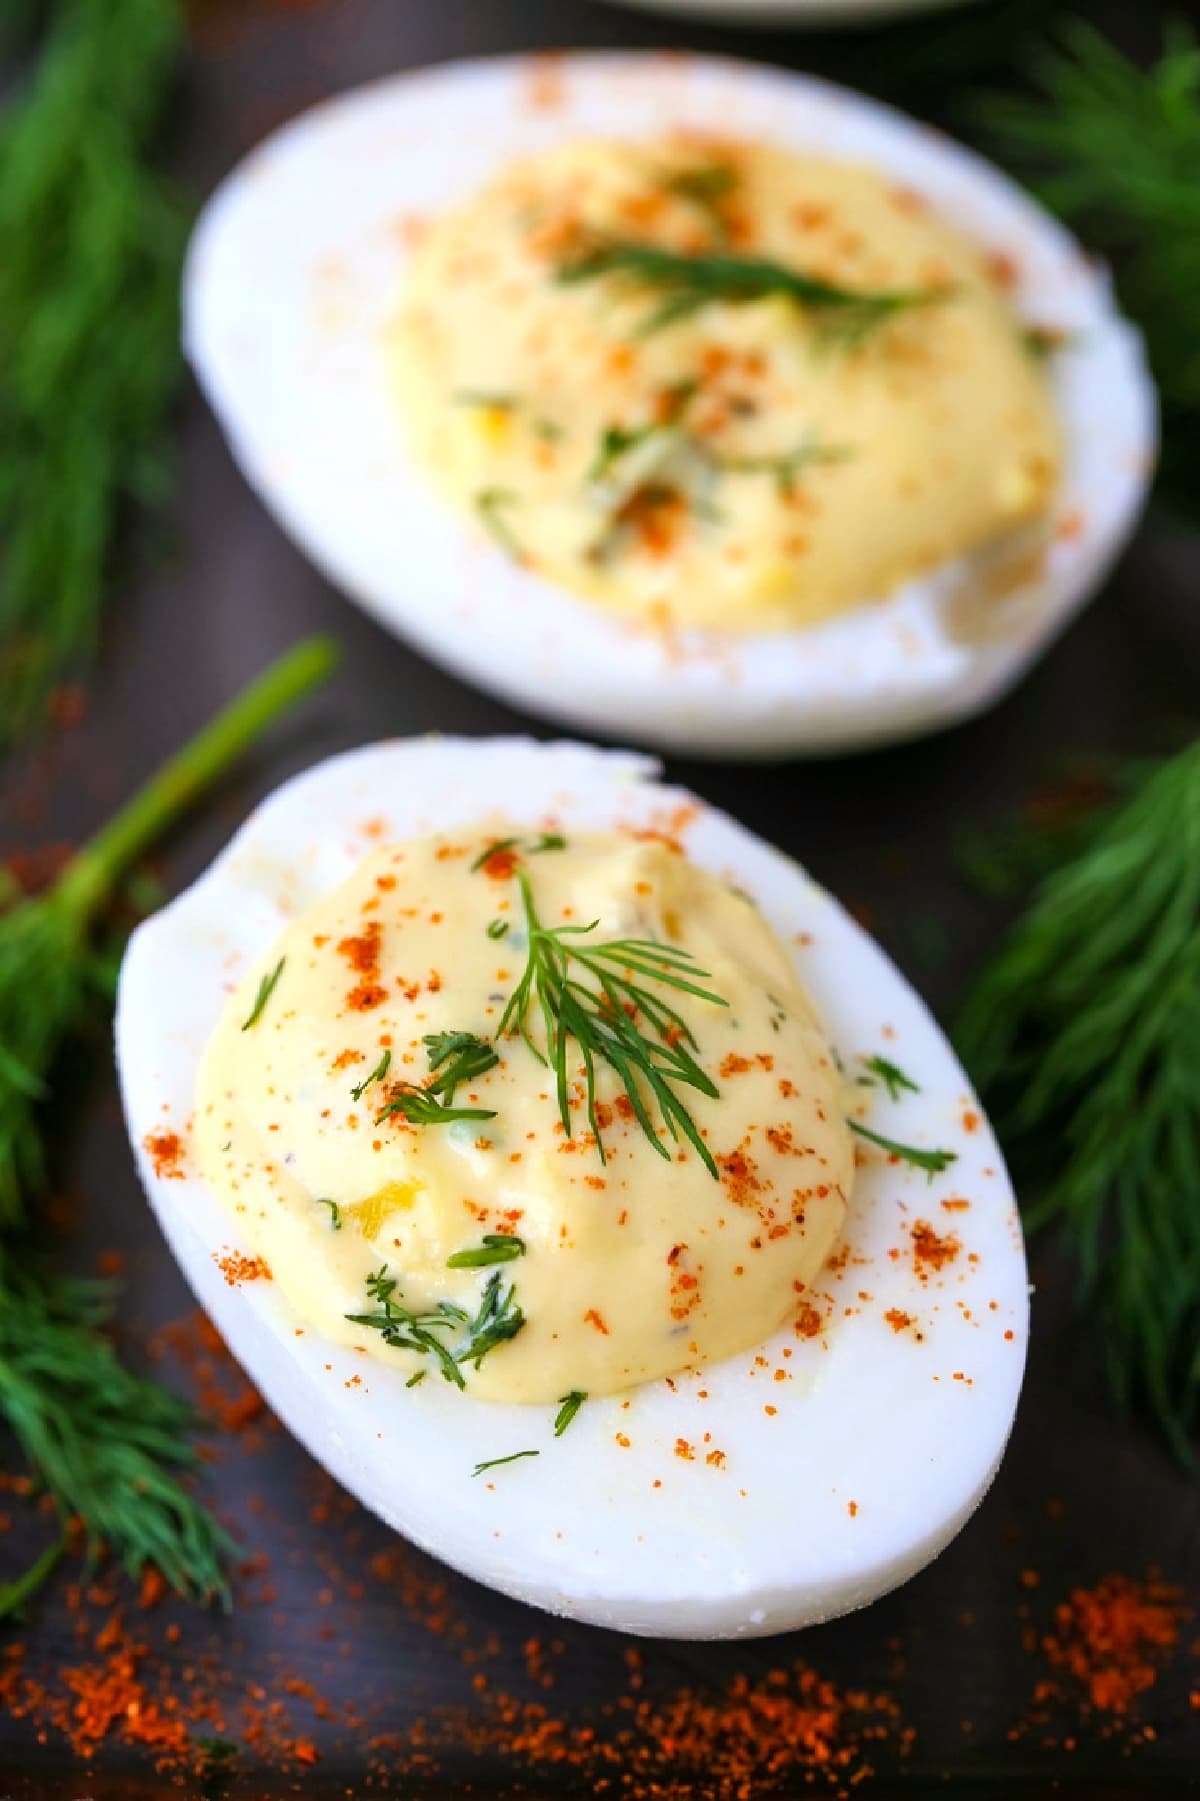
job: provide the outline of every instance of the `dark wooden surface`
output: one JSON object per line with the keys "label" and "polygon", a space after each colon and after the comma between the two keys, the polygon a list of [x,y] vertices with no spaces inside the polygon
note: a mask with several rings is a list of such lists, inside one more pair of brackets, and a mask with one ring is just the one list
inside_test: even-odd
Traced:
{"label": "dark wooden surface", "polygon": [[[1069,1272],[1038,1251],[1032,1361],[1014,1439],[998,1481],[976,1518],[933,1568],[862,1615],[788,1640],[744,1647],[647,1645],[647,1687],[715,1682],[801,1656],[843,1683],[893,1687],[918,1737],[903,1763],[883,1752],[872,1793],[1123,1797],[1192,1791],[1200,1758],[1200,1714],[1188,1707],[1198,1664],[1181,1653],[1142,1711],[1158,1738],[1134,1748],[1084,1727],[1069,1705],[1052,1714],[1050,1737],[1079,1731],[1074,1753],[1044,1746],[1039,1731],[1009,1743],[1045,1667],[1021,1643],[1020,1605],[1041,1625],[1073,1584],[1156,1565],[1200,1600],[1200,1506],[1195,1485],[1142,1428],[1114,1416],[1099,1375],[1095,1340],[1073,1310]],[[951,846],[962,828],[1002,818],[1069,754],[1147,749],[1195,712],[1200,686],[1200,630],[1194,605],[1200,548],[1161,516],[1150,517],[1106,592],[1013,697],[988,717],[936,739],[859,758],[765,769],[675,762],[669,772],[803,859],[815,875],[856,908],[945,1018],[1000,921],[995,907],[972,895],[956,875]],[[335,631],[345,649],[343,669],[324,697],[270,743],[172,847],[165,866],[172,887],[193,877],[250,807],[285,776],[333,750],[380,736],[439,729],[477,734],[540,727],[463,688],[369,625],[304,564],[243,485],[202,402],[189,390],[181,412],[181,485],[167,555],[121,592],[87,721],[33,766],[9,774],[2,802],[5,841],[74,838],[94,826],[143,773],[273,654],[312,629]],[[877,87],[878,40],[704,31],[576,0],[353,0],[303,10],[229,4],[213,6],[180,99],[177,154],[181,172],[203,193],[271,126],[317,98],[392,69],[449,57],[555,44],[679,43],[769,57]],[[389,1588],[372,1589],[366,1562],[389,1536],[361,1513],[321,1523],[317,1472],[280,1432],[251,1454],[226,1445],[208,1486],[251,1549],[268,1552],[276,1599],[215,1620],[179,1612],[178,1665],[206,1647],[244,1681],[289,1666],[333,1697],[373,1707],[373,1728],[398,1731],[440,1702],[469,1702],[469,1678],[454,1647],[426,1631]],[[86,1268],[101,1247],[125,1251],[129,1281],[121,1325],[134,1357],[154,1327],[187,1312],[191,1302],[140,1194],[101,1049],[68,1172],[86,1203],[71,1255]],[[551,1706],[581,1720],[624,1684],[623,1644],[610,1633],[551,1623],[462,1579],[448,1577],[451,1609],[473,1636],[499,1635],[498,1681],[525,1668],[520,1646],[531,1633],[563,1640]],[[0,1719],[0,1794],[123,1797],[157,1792],[145,1763],[104,1753],[84,1772],[54,1738],[41,1745],[31,1724]],[[339,1796],[355,1791],[365,1772],[361,1735],[305,1716],[322,1761],[304,1776],[265,1776],[243,1757],[231,1794]],[[379,1785],[395,1797],[515,1792],[517,1772],[463,1751],[432,1777]],[[33,1666],[49,1673],[76,1656],[60,1604],[41,1608],[28,1635]],[[520,1774],[527,1793],[568,1792],[554,1770]],[[323,1599],[328,1559],[367,1584],[355,1599],[344,1580]],[[21,1531],[0,1540],[0,1576],[24,1562]],[[913,105],[933,117],[953,99],[934,84]],[[1150,32],[1144,14],[1125,28]]]}

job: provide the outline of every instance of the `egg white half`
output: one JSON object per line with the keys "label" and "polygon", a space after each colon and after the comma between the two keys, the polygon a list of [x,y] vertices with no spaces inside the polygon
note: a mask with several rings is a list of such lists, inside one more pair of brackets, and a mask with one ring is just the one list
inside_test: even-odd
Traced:
{"label": "egg white half", "polygon": [[[115,1036],[129,1130],[150,1201],[188,1281],[269,1403],[320,1464],[389,1524],[464,1573],[550,1611],[637,1633],[690,1638],[775,1634],[861,1606],[918,1571],[956,1534],[988,1488],[1010,1431],[1022,1376],[1028,1328],[1026,1265],[1014,1199],[999,1151],[952,1053],[921,1002],[865,933],[793,862],[687,792],[659,785],[653,762],[627,754],[520,740],[417,739],[373,746],[323,763],[269,798],[196,885],[134,933],[122,970]],[[812,1291],[823,1329],[800,1339],[789,1324],[761,1347],[694,1374],[586,1403],[563,1437],[552,1437],[553,1409],[483,1402],[434,1379],[407,1390],[402,1372],[306,1332],[270,1280],[229,1286],[216,1259],[246,1247],[231,1212],[191,1171],[159,1174],[143,1143],[149,1134],[189,1129],[200,1056],[233,984],[294,914],[340,883],[372,844],[465,825],[501,810],[518,825],[671,830],[695,862],[744,888],[786,945],[851,1075],[867,1055],[887,1055],[921,1087],[893,1103],[880,1087],[855,1089],[870,1128],[910,1143],[953,1149],[958,1161],[934,1180],[864,1145],[843,1240],[849,1256]],[[911,1234],[920,1221],[958,1247],[941,1269],[921,1271]],[[525,1449],[541,1455],[473,1479],[475,1462]]]}
{"label": "egg white half", "polygon": [[[380,622],[462,677],[531,712],[624,739],[713,754],[779,755],[881,744],[977,713],[1009,688],[1101,582],[1137,518],[1155,453],[1155,403],[1137,334],[1115,314],[1107,277],[1049,217],[985,162],[925,127],[843,89],[778,71],[686,55],[577,54],[461,64],[389,79],[314,109],[270,138],[225,181],[200,217],[186,269],[185,346],[247,478],[312,560]],[[920,194],[970,238],[1009,259],[1018,276],[1013,298],[1022,318],[1069,333],[1069,346],[1052,356],[1051,383],[1065,431],[1065,473],[1053,542],[1034,573],[999,595],[985,558],[967,558],[822,626],[773,635],[657,628],[613,617],[522,569],[460,517],[412,462],[383,342],[404,276],[406,230],[464,198],[509,159],[587,133],[638,139],[701,126],[876,166]]]}

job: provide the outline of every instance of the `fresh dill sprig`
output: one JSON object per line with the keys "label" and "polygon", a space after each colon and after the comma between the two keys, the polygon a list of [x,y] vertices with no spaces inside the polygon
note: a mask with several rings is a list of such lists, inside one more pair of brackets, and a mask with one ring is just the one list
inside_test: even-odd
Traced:
{"label": "fresh dill sprig", "polygon": [[944,1149],[927,1149],[898,1142],[878,1133],[852,1118],[847,1122],[851,1131],[897,1158],[924,1171],[931,1181],[934,1175],[942,1173],[957,1160],[957,1153]]}
{"label": "fresh dill sprig", "polygon": [[330,1209],[330,1230],[341,1230],[343,1224],[339,1202],[334,1199],[327,1197],[318,1197],[317,1204]]}
{"label": "fresh dill sprig", "polygon": [[[406,1307],[398,1297],[399,1279],[388,1275],[386,1264],[367,1278],[368,1297],[379,1304],[379,1312],[346,1316],[349,1322],[378,1331],[388,1346],[434,1357],[445,1379],[462,1390],[466,1385],[461,1365],[470,1364],[477,1370],[484,1357],[499,1345],[516,1337],[525,1325],[525,1315],[516,1300],[515,1283],[504,1289],[498,1269],[486,1281],[477,1312],[473,1317],[456,1304],[443,1300],[435,1307],[418,1313]],[[437,1335],[443,1332],[464,1334],[458,1344],[448,1343]]]}
{"label": "fresh dill sprig", "polygon": [[446,1268],[463,1268],[484,1267],[514,1260],[526,1254],[525,1242],[515,1235],[497,1234],[484,1234],[481,1245],[454,1253],[446,1259]]}
{"label": "fresh dill sprig", "polygon": [[945,297],[936,290],[863,291],[850,289],[766,259],[748,258],[726,253],[693,255],[638,241],[613,238],[604,240],[556,266],[556,280],[567,286],[615,275],[664,295],[664,303],[642,326],[643,333],[656,331],[712,303],[743,304],[771,297],[784,297],[815,317],[824,332],[853,344],[900,313]]}
{"label": "fresh dill sprig", "polygon": [[1146,1405],[1179,1456],[1188,1461],[1200,1416],[1200,877],[1200,748],[1199,742],[1157,767],[1098,828],[1091,844],[1040,884],[1029,907],[975,987],[957,1034],[964,1060],[995,1115],[1007,1155],[1036,1198],[1025,1214],[1030,1229],[1057,1225],[1079,1260],[1083,1298],[1097,1321],[1114,1389],[1121,1403]]}
{"label": "fresh dill sprig", "polygon": [[283,972],[286,959],[282,957],[272,970],[261,978],[254,1003],[251,1012],[240,1029],[244,1032],[250,1030],[261,1018]]}
{"label": "fresh dill sprig", "polygon": [[1163,450],[1160,486],[1174,504],[1193,518],[1199,517],[1194,473],[1200,452],[1200,340],[1196,334],[1193,297],[1200,286],[1200,48],[1190,27],[1180,22],[1167,25],[1161,58],[1148,70],[1136,66],[1090,25],[1078,20],[1063,25],[1055,42],[1027,61],[1038,91],[1033,97],[994,96],[977,110],[993,149],[1031,181],[1043,201],[1079,228],[1091,246],[1114,258],[1118,295],[1143,332],[1162,402]]}
{"label": "fresh dill sprig", "polygon": [[553,1428],[555,1438],[561,1437],[571,1424],[588,1397],[586,1392],[574,1390],[561,1397],[558,1411],[555,1417]]}
{"label": "fresh dill sprig", "polygon": [[63,0],[51,13],[29,86],[0,115],[0,508],[0,742],[9,741],[40,720],[54,682],[86,665],[95,648],[103,595],[117,527],[127,501],[146,507],[162,501],[169,485],[164,423],[180,372],[178,287],[187,223],[183,205],[147,160],[180,60],[184,31],[180,0]]}
{"label": "fresh dill sprig", "polygon": [[[554,1070],[560,1119],[569,1139],[574,1130],[570,1109],[570,1045],[575,1044],[583,1064],[586,1116],[602,1162],[606,1156],[596,1103],[596,1063],[603,1062],[615,1073],[643,1132],[658,1154],[669,1160],[642,1092],[644,1085],[673,1141],[686,1136],[715,1180],[718,1166],[675,1088],[680,1084],[716,1099],[720,1092],[692,1054],[698,1047],[693,1033],[678,1011],[644,985],[647,980],[721,1007],[729,1003],[700,984],[708,975],[682,947],[650,939],[592,940],[598,921],[586,926],[547,927],[539,920],[527,872],[517,869],[528,943],[527,964],[501,1018],[497,1036],[519,1035],[536,1058]],[[536,1043],[530,1028],[540,1018],[545,1044]],[[590,977],[593,987],[580,980],[573,968]]]}
{"label": "fresh dill sprig", "polygon": [[0,916],[0,1414],[17,1438],[64,1519],[78,1517],[90,1547],[107,1544],[132,1572],[152,1562],[181,1593],[221,1593],[224,1536],[175,1478],[195,1461],[188,1441],[193,1419],[184,1404],[123,1369],[104,1334],[112,1306],[108,1286],[40,1274],[32,1247],[34,1204],[47,1179],[41,1115],[60,1050],[86,1012],[97,974],[92,930],[128,869],[281,713],[328,673],[334,656],[327,642],[313,639],[280,660],[193,739],[70,863],[46,894],[15,901]]}
{"label": "fresh dill sprig", "polygon": [[105,1282],[36,1275],[7,1250],[0,1252],[0,1412],[42,1484],[54,1499],[62,1519],[80,1518],[93,1551],[106,1546],[134,1578],[151,1565],[180,1593],[197,1599],[228,1598],[223,1565],[234,1548],[231,1540],[179,1479],[200,1461],[191,1440],[198,1423],[189,1405],[164,1389],[124,1368],[105,1332],[113,1314],[114,1290]]}

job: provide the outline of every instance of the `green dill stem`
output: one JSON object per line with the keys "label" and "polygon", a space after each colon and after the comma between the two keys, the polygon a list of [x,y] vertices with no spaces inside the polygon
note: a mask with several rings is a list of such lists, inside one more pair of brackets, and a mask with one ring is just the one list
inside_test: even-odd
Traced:
{"label": "green dill stem", "polygon": [[330,638],[308,638],[276,661],[220,712],[177,754],[167,761],[123,809],[73,858],[54,890],[57,900],[86,919],[107,896],[121,873],[158,838],[287,708],[328,677],[337,660],[337,647]]}
{"label": "green dill stem", "polygon": [[514,1463],[518,1461],[539,1456],[540,1452],[535,1449],[527,1449],[503,1456],[483,1461],[475,1465],[472,1473],[475,1478],[490,1470]]}
{"label": "green dill stem", "polygon": [[53,1543],[16,1579],[0,1586],[0,1621],[20,1612],[53,1572],[66,1549],[67,1539],[65,1533]]}

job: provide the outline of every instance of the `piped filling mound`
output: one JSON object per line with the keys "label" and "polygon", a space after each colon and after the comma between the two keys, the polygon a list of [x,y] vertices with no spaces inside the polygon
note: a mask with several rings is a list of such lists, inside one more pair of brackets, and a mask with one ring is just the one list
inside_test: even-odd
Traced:
{"label": "piped filling mound", "polygon": [[795,155],[765,144],[673,137],[656,142],[571,141],[511,166],[468,201],[431,223],[413,257],[391,343],[400,403],[418,454],[447,492],[513,559],[610,609],[659,622],[757,633],[811,624],[859,606],[967,553],[1015,541],[1027,554],[1059,485],[1062,443],[1041,360],[1005,295],[1012,273],[934,215],[919,197],[868,168]]}
{"label": "piped filling mound", "polygon": [[758,1345],[791,1314],[829,1253],[843,1221],[854,1165],[835,1061],[785,950],[751,901],[662,842],[620,835],[525,833],[510,827],[425,839],[375,851],[340,888],[296,919],[232,994],[202,1061],[194,1135],[202,1175],[236,1212],[245,1241],[263,1259],[301,1317],[332,1338],[404,1365],[412,1381],[445,1380],[493,1400],[540,1402],[612,1392]]}

